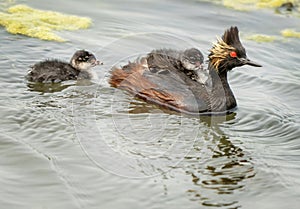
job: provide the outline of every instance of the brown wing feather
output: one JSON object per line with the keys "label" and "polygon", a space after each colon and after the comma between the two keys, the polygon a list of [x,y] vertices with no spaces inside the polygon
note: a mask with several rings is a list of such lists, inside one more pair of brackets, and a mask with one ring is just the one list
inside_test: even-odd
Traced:
{"label": "brown wing feather", "polygon": [[130,92],[136,96],[156,104],[167,107],[174,110],[179,111],[180,109],[184,109],[185,105],[182,96],[160,90],[158,86],[150,81],[145,77],[143,75],[144,71],[149,69],[143,66],[143,64],[137,63],[130,63],[121,69],[120,68],[116,68],[112,70],[111,75],[109,82],[113,87],[124,89]]}

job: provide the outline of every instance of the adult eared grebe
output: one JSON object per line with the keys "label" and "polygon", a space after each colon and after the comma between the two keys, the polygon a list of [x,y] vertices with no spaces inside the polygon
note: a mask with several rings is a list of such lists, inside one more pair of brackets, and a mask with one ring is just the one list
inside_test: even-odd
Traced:
{"label": "adult eared grebe", "polygon": [[91,68],[97,65],[101,64],[92,53],[84,50],[77,50],[74,54],[69,63],[57,60],[56,59],[43,61],[39,62],[32,66],[27,76],[27,80],[34,82],[42,82],[47,83],[56,82],[60,82],[68,80],[85,79],[95,79],[96,75]]}
{"label": "adult eared grebe", "polygon": [[227,80],[227,72],[236,67],[245,65],[249,65],[257,67],[261,67],[261,65],[254,63],[247,58],[245,49],[240,42],[237,26],[229,28],[212,48],[208,57],[208,73],[210,85],[194,81],[183,72],[179,70],[168,70],[169,73],[159,74],[151,72],[143,59],[140,62],[130,63],[122,68],[116,68],[112,70],[109,82],[113,87],[124,89],[145,100],[173,110],[190,114],[209,113],[224,113],[236,107],[236,101]]}

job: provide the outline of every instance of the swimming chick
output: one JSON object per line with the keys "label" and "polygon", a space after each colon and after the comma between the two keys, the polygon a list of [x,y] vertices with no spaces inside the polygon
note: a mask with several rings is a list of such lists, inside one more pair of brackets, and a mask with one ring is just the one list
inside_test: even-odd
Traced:
{"label": "swimming chick", "polygon": [[151,72],[166,73],[171,70],[178,70],[183,72],[189,77],[193,80],[203,83],[205,83],[205,78],[206,70],[203,69],[203,62],[204,58],[202,53],[198,49],[194,48],[190,48],[183,51],[179,51],[170,49],[166,49],[154,50],[147,55],[147,63]]}
{"label": "swimming chick", "polygon": [[53,83],[65,81],[69,80],[86,79],[96,79],[96,74],[92,71],[92,67],[101,64],[92,53],[84,50],[77,50],[74,54],[69,63],[57,60],[56,59],[39,62],[32,66],[27,76],[27,80],[34,82]]}
{"label": "swimming chick", "polygon": [[236,100],[227,80],[227,73],[236,67],[247,65],[258,67],[262,66],[251,61],[247,58],[245,49],[239,39],[239,32],[237,27],[232,27],[225,31],[221,39],[213,45],[208,56],[208,74],[211,85],[204,85],[189,78],[184,72],[177,70],[170,70],[168,74],[159,74],[151,72],[143,63],[136,62],[130,63],[122,68],[116,68],[112,70],[109,82],[113,87],[124,89],[130,92],[136,96],[150,102],[167,108],[173,110],[189,114],[212,113],[226,113],[237,106]]}

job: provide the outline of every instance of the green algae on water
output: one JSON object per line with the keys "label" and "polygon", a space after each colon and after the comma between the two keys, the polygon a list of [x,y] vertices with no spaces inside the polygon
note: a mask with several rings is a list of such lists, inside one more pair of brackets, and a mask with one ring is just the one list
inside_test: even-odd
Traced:
{"label": "green algae on water", "polygon": [[20,34],[44,40],[55,41],[61,42],[65,41],[64,39],[54,33],[55,30],[73,30],[84,29],[89,28],[92,22],[90,18],[84,17],[80,17],[72,15],[67,15],[57,12],[49,11],[34,9],[25,5],[16,5],[7,9],[7,13],[0,12],[0,25],[4,26],[9,33],[16,34]]}
{"label": "green algae on water", "polygon": [[230,8],[241,11],[247,11],[253,9],[255,9],[255,4],[256,0],[223,0],[223,5],[229,8]]}
{"label": "green algae on water", "polygon": [[267,42],[272,42],[278,39],[277,38],[276,36],[272,36],[261,34],[253,34],[255,35],[251,35],[244,37],[248,40],[250,40],[255,41],[260,43]]}
{"label": "green algae on water", "polygon": [[[278,36],[273,36],[261,34],[255,34],[253,35],[245,36],[245,39],[250,40],[261,43],[266,42],[272,42],[276,40],[281,40],[283,39]],[[281,33],[282,36],[288,38],[300,38],[300,32],[298,32],[292,29],[284,29],[286,30],[282,30]]]}
{"label": "green algae on water", "polygon": [[296,4],[300,1],[298,0],[259,0],[256,5],[258,6],[256,7],[265,8],[277,8],[281,6],[286,3],[291,3],[295,5]]}
{"label": "green algae on water", "polygon": [[298,32],[292,29],[286,29],[281,31],[281,35],[288,38],[300,38],[300,32]]}
{"label": "green algae on water", "polygon": [[277,8],[286,3],[291,3],[295,5],[299,4],[299,0],[222,0],[222,4],[227,7],[230,8],[237,10],[245,11],[257,8]]}

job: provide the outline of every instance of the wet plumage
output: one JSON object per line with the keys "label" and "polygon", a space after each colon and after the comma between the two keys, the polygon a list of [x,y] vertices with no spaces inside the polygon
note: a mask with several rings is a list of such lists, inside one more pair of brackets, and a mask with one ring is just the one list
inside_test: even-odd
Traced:
{"label": "wet plumage", "polygon": [[210,112],[226,112],[231,109],[236,107],[236,101],[227,79],[227,73],[234,68],[247,64],[258,67],[261,66],[247,59],[245,49],[240,42],[237,27],[232,27],[224,32],[224,34],[212,48],[208,57],[209,62],[208,67],[209,85],[194,81],[181,70],[174,68],[166,69],[162,67],[158,67],[158,71],[162,68],[166,73],[160,74],[151,72],[151,66],[146,61],[146,59],[142,59],[141,62],[130,63],[122,68],[117,68],[112,70],[112,74],[109,82],[114,87],[124,89],[145,100],[168,108],[174,110],[191,114],[205,113]]}

